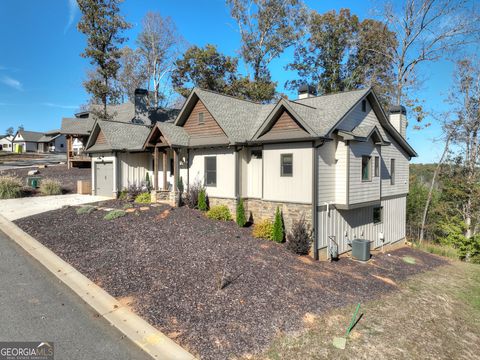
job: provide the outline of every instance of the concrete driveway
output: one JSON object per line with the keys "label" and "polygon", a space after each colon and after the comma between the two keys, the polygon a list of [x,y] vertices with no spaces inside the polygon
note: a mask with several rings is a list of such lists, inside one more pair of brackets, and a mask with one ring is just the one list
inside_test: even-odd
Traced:
{"label": "concrete driveway", "polygon": [[100,196],[73,194],[68,195],[44,196],[19,198],[15,199],[0,200],[0,214],[2,215],[11,221],[41,213],[61,208],[64,206],[71,206],[107,200],[111,198]]}

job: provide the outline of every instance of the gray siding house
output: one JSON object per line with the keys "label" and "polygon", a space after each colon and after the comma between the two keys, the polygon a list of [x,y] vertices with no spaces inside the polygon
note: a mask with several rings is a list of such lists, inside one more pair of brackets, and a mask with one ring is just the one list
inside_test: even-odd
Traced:
{"label": "gray siding house", "polygon": [[315,97],[303,88],[297,100],[280,99],[276,104],[260,104],[195,88],[178,114],[172,113],[160,118],[155,111],[136,111],[113,121],[96,121],[86,147],[92,158],[92,188],[94,193],[115,197],[122,189],[143,183],[148,173],[153,185],[152,199],[176,204],[179,196],[178,184],[182,183],[184,190],[198,181],[205,186],[211,205],[226,204],[234,214],[239,198],[243,199],[246,210],[254,222],[264,218],[272,218],[277,207],[281,209],[287,230],[291,227],[293,221],[303,216],[311,224],[315,239],[312,253],[315,258],[329,258],[329,247],[336,244],[340,253],[350,251],[350,240],[361,238],[370,240],[373,249],[403,240],[405,236],[406,198],[408,192],[409,162],[416,154],[406,140],[406,116],[404,107],[391,109],[389,116],[385,113],[372,88]]}

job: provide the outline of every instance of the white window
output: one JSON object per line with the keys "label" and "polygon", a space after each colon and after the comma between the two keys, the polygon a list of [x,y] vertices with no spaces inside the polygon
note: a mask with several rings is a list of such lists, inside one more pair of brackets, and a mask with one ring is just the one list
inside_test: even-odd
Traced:
{"label": "white window", "polygon": [[380,161],[378,156],[375,157],[374,170],[374,175],[375,177],[379,177],[379,176],[380,170],[379,172],[380,166]]}
{"label": "white window", "polygon": [[204,114],[203,112],[199,112],[198,115],[198,122],[199,124],[203,124],[205,123],[204,118]]}
{"label": "white window", "polygon": [[289,177],[293,176],[293,154],[281,154],[281,176],[284,177]]}
{"label": "white window", "polygon": [[217,183],[217,179],[216,175],[217,169],[217,164],[216,160],[217,160],[216,156],[209,156],[205,157],[205,185],[215,187]]}
{"label": "white window", "polygon": [[371,156],[362,156],[362,182],[371,181]]}

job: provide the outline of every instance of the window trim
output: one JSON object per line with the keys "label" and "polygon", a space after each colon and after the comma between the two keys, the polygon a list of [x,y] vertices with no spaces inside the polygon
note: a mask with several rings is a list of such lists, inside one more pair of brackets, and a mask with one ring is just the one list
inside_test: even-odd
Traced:
{"label": "window trim", "polygon": [[[362,155],[361,158],[361,181],[364,182],[371,182],[372,180],[372,160],[371,162],[372,156],[368,155]],[[368,172],[368,179],[364,179],[364,173],[363,160],[364,158],[368,158],[368,162],[367,166],[366,166],[369,171]]]}
{"label": "window trim", "polygon": [[375,156],[374,159],[374,177],[379,177],[380,175],[380,158],[379,156]]}
{"label": "window trim", "polygon": [[[372,220],[374,225],[382,224],[383,222],[383,206],[374,206],[372,210],[372,215],[373,219]],[[375,221],[375,210],[376,210],[379,209],[380,211],[380,217],[379,221]]]}
{"label": "window trim", "polygon": [[[204,159],[204,186],[207,187],[216,187],[217,185],[217,156],[205,156]],[[214,169],[215,177],[215,182],[212,184],[207,184],[207,175],[209,172],[213,172],[213,170],[207,170],[207,159],[215,159],[215,171]]]}
{"label": "window trim", "polygon": [[198,115],[198,124],[200,125],[204,125],[205,123],[205,119],[204,112],[199,112]]}
{"label": "window trim", "polygon": [[[293,153],[283,153],[285,154],[280,154],[280,176],[283,177],[293,177]],[[288,173],[290,174],[284,172],[284,159],[288,157],[292,158],[291,159],[291,173]]]}
{"label": "window trim", "polygon": [[395,185],[396,169],[396,163],[395,158],[391,158],[390,161],[390,183],[391,185]]}
{"label": "window trim", "polygon": [[364,100],[362,100],[362,105],[361,103],[362,111],[362,112],[366,112],[367,110],[367,102],[364,98]]}

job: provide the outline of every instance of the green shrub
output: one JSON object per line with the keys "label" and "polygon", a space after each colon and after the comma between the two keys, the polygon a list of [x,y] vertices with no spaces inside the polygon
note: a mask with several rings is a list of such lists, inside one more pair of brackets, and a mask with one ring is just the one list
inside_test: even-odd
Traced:
{"label": "green shrub", "polygon": [[204,188],[201,188],[198,194],[198,209],[202,211],[207,211],[208,209],[207,201],[206,196],[206,192]]}
{"label": "green shrub", "polygon": [[228,221],[232,220],[232,217],[229,208],[225,205],[216,205],[218,206],[214,206],[205,214],[208,218],[217,220]]}
{"label": "green shrub", "polygon": [[236,222],[239,227],[244,227],[247,221],[246,219],[244,206],[242,197],[237,204],[236,211]]}
{"label": "green shrub", "polygon": [[125,210],[125,209],[129,209],[134,207],[133,204],[129,203],[125,203],[127,204],[124,204],[122,208]]}
{"label": "green shrub", "polygon": [[416,243],[414,243],[414,246],[419,249],[433,254],[457,260],[459,259],[459,254],[456,248],[451,247],[453,246],[436,244],[429,242],[423,242],[422,244]]}
{"label": "green shrub", "polygon": [[124,201],[128,199],[128,191],[129,190],[125,189],[121,191],[120,192],[118,196],[118,199]]}
{"label": "green shrub", "polygon": [[199,195],[200,192],[203,187],[201,183],[198,181],[195,182],[189,186],[185,196],[185,202],[188,207],[193,209],[198,207],[198,203]]}
{"label": "green shrub", "polygon": [[96,210],[96,207],[90,205],[86,205],[77,209],[76,212],[78,215],[89,214]]}
{"label": "green shrub", "polygon": [[309,253],[312,240],[310,229],[303,216],[298,220],[293,222],[291,231],[287,234],[287,241],[286,243],[287,249],[296,254],[301,255],[306,255]]}
{"label": "green shrub", "polygon": [[272,235],[272,240],[273,240],[278,243],[282,243],[284,239],[284,233],[282,216],[278,207],[277,207],[275,215],[275,218],[273,226]]}
{"label": "green shrub", "polygon": [[126,215],[126,212],[122,210],[116,209],[109,212],[104,216],[104,220],[113,220]]}
{"label": "green shrub", "polygon": [[151,201],[151,197],[150,193],[145,193],[145,192],[140,194],[135,197],[135,203],[145,204],[149,204]]}
{"label": "green shrub", "polygon": [[268,219],[264,219],[259,222],[254,224],[252,232],[252,235],[257,238],[261,238],[271,240],[273,239],[272,234],[273,236],[273,223],[272,221]]}
{"label": "green shrub", "polygon": [[151,188],[151,183],[149,174],[148,172],[146,173],[145,184],[146,187],[150,192]]}
{"label": "green shrub", "polygon": [[22,183],[19,178],[12,176],[0,176],[0,199],[5,199],[16,198],[21,197],[22,193]]}
{"label": "green shrub", "polygon": [[44,179],[40,181],[40,186],[39,190],[42,195],[60,195],[62,192],[62,188],[60,182],[56,180],[50,179]]}

